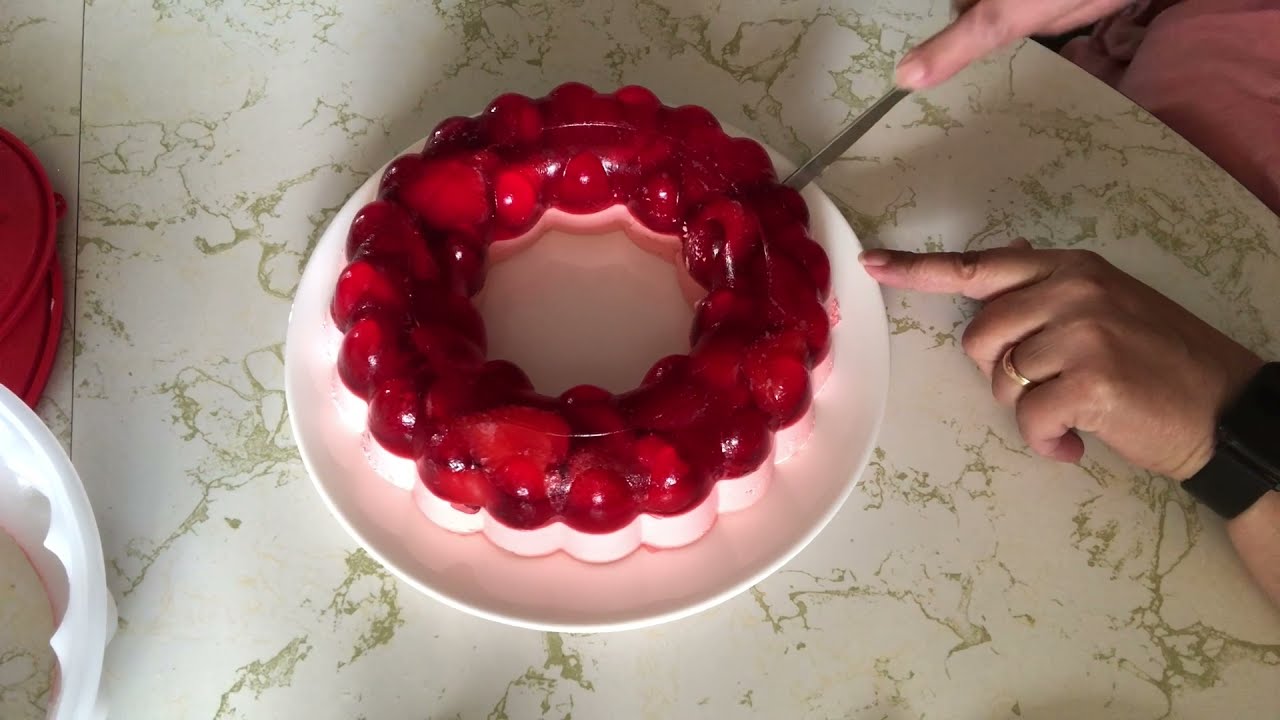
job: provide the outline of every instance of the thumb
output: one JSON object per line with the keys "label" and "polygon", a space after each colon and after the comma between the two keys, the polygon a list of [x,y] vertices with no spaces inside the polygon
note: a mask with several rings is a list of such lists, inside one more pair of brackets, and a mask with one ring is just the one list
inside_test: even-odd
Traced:
{"label": "thumb", "polygon": [[961,294],[969,298],[985,301],[1010,291],[1040,282],[1055,271],[1060,263],[1059,254],[1016,246],[982,251],[930,253],[917,253],[876,249],[863,252],[859,259],[868,273],[881,284],[892,287],[934,293]]}
{"label": "thumb", "polygon": [[1050,459],[1065,463],[1079,463],[1083,456],[1085,451],[1083,439],[1076,431],[1072,430],[1067,432],[1059,438],[1042,441],[1042,447],[1033,447],[1037,452]]}
{"label": "thumb", "polygon": [[1053,20],[1057,10],[1056,3],[1028,2],[1024,0],[979,0],[964,8],[961,15],[945,29],[909,52],[898,66],[895,76],[896,83],[903,88],[915,90],[932,87],[950,78],[975,61],[1034,32],[1041,26]]}

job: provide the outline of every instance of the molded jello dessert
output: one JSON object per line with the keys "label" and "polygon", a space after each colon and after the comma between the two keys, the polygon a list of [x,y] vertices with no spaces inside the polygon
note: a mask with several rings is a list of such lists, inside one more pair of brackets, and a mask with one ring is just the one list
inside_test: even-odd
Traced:
{"label": "molded jello dessert", "polygon": [[[332,307],[336,363],[335,397],[355,430],[364,433],[368,459],[386,479],[406,488],[427,519],[455,533],[481,532],[501,548],[531,557],[563,550],[582,560],[608,563],[643,547],[681,547],[702,537],[720,514],[748,508],[766,492],[775,467],[801,447],[812,429],[812,399],[831,366],[829,334],[834,313],[827,254],[808,234],[808,210],[800,194],[779,184],[768,154],[756,141],[728,136],[709,112],[697,106],[666,107],[647,89],[631,86],[606,95],[572,82],[537,100],[514,94],[500,96],[477,118],[448,118],[435,129],[422,153],[401,156],[385,171],[378,200],[361,209],[352,224]],[[487,359],[485,327],[471,300],[483,287],[487,266],[525,249],[550,226],[582,233],[620,226],[637,245],[672,262],[695,309],[688,354],[659,359],[636,389],[617,396],[598,387],[578,386],[555,398],[538,394],[523,370],[508,361]]]}

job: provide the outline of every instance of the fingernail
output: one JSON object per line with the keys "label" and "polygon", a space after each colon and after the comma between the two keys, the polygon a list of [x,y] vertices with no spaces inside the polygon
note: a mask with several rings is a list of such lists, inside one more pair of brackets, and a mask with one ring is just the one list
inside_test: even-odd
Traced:
{"label": "fingernail", "polygon": [[919,60],[914,49],[904,57],[897,67],[895,74],[895,81],[897,85],[904,88],[913,89],[922,83],[927,72],[923,62]]}
{"label": "fingernail", "polygon": [[891,260],[891,255],[888,251],[880,249],[872,249],[864,251],[860,254],[859,259],[863,266],[868,267],[880,267],[888,265]]}

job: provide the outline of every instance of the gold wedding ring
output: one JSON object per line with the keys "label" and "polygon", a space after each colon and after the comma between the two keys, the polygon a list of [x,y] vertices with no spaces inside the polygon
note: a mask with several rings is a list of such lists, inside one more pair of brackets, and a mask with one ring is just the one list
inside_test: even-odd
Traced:
{"label": "gold wedding ring", "polygon": [[1005,373],[1018,384],[1023,387],[1028,387],[1034,384],[1033,381],[1021,374],[1013,364],[1012,356],[1013,352],[1017,345],[1010,346],[1004,353],[1001,364]]}

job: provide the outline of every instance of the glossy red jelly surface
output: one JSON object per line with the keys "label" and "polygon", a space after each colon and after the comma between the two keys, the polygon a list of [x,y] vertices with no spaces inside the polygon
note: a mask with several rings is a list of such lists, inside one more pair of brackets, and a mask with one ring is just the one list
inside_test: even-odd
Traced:
{"label": "glossy red jelly surface", "polygon": [[[701,502],[718,479],[746,476],[769,458],[774,432],[799,420],[812,403],[811,369],[829,353],[830,320],[825,308],[831,273],[826,252],[809,236],[807,207],[798,193],[779,184],[767,152],[755,141],[727,136],[710,112],[697,106],[666,107],[649,90],[633,85],[605,95],[572,82],[537,100],[514,94],[499,96],[478,118],[450,117],[434,130],[423,152],[394,160],[382,179],[379,199],[363,208],[352,224],[346,249],[349,264],[336,284],[332,317],[344,337],[338,360],[340,378],[353,393],[368,401],[372,436],[391,453],[416,460],[422,481],[435,495],[462,508],[483,509],[512,528],[535,528],[559,520],[582,532],[606,533],[628,525],[639,513],[677,514]],[[537,394],[525,374],[510,362],[486,360],[485,326],[470,300],[484,284],[487,254],[492,245],[523,236],[549,208],[582,215],[622,204],[651,231],[680,237],[680,262],[708,293],[697,305],[688,354],[660,359],[638,388],[620,395],[584,385],[553,398]]]}

